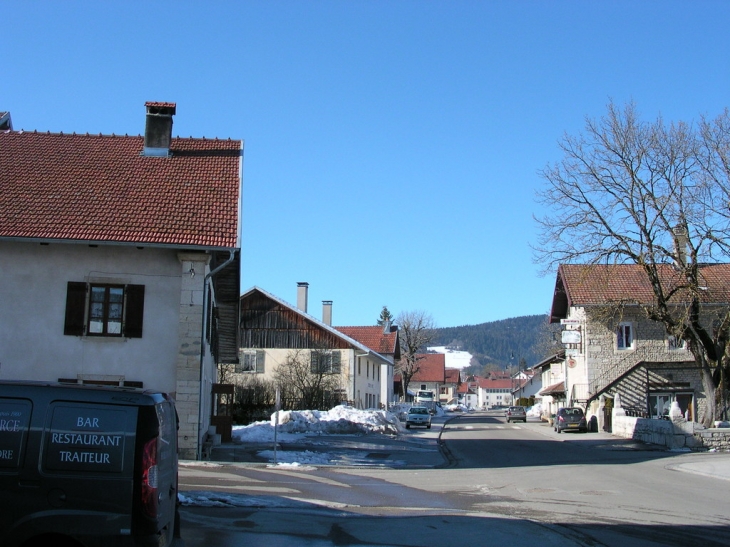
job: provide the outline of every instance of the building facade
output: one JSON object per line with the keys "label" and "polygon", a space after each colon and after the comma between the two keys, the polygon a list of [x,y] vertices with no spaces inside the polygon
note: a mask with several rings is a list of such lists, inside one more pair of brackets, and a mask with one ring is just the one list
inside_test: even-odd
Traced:
{"label": "building facade", "polygon": [[5,281],[0,291],[0,378],[140,387],[168,392],[175,398],[180,419],[179,445],[182,458],[198,458],[211,420],[212,389],[218,360],[236,360],[240,263],[240,209],[243,142],[171,137],[175,103],[146,103],[145,136],[85,135],[13,131],[8,122],[0,133],[0,273]]}

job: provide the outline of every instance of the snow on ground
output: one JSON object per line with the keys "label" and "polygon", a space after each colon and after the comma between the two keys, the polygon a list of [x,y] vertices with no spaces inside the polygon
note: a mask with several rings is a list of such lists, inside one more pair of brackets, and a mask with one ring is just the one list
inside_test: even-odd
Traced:
{"label": "snow on ground", "polygon": [[343,434],[368,434],[373,433],[391,435],[396,435],[405,431],[404,427],[398,417],[399,408],[394,411],[374,410],[361,410],[345,405],[340,405],[328,411],[307,410],[297,411],[281,411],[272,415],[270,420],[257,422],[244,426],[234,426],[232,434],[234,439],[241,442],[274,442],[274,428],[276,424],[277,440],[288,442],[302,441],[304,436]]}
{"label": "snow on ground", "polygon": [[445,354],[445,366],[448,368],[453,368],[461,369],[469,367],[472,356],[469,352],[464,351],[450,350],[443,346],[427,347],[427,350]]}
{"label": "snow on ground", "polygon": [[541,403],[536,403],[535,405],[526,409],[526,415],[529,417],[541,417],[542,407],[541,408]]}
{"label": "snow on ground", "polygon": [[[262,450],[256,453],[270,462],[270,467],[295,469],[299,471],[314,470],[315,466],[331,464],[336,458],[332,453],[306,450],[277,450],[276,455],[273,449],[274,427],[278,423],[276,434],[277,442],[293,443],[302,442],[319,435],[353,435],[372,434],[397,435],[407,432],[398,416],[404,416],[411,404],[405,403],[393,406],[390,410],[360,410],[342,404],[328,411],[305,410],[301,411],[282,411],[272,414],[271,419],[244,426],[234,426],[232,433],[235,442],[271,444],[273,448]],[[179,492],[180,503],[185,506],[234,507],[268,507],[291,506],[292,500],[271,496],[252,496],[200,491]],[[213,467],[222,465],[213,462],[181,461],[180,467]],[[443,416],[443,410],[439,408],[436,413]]]}

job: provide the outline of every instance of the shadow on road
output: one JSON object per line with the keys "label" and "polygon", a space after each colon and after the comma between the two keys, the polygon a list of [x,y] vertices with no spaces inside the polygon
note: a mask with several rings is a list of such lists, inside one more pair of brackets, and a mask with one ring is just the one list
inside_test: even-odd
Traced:
{"label": "shadow on road", "polygon": [[456,537],[460,545],[521,547],[539,545],[543,547],[589,546],[656,547],[660,546],[709,547],[728,546],[729,526],[657,526],[597,524],[578,524],[567,522],[544,523],[518,518],[466,516],[431,512],[417,516],[370,516],[347,511],[324,510],[313,505],[308,512],[302,503],[297,509],[213,508],[188,507],[181,510],[183,521],[183,536],[187,547],[230,547],[244,545],[248,547],[285,547],[305,545],[315,547],[337,546],[341,547],[356,546],[421,547],[427,545],[452,545]]}
{"label": "shadow on road", "polygon": [[[464,416],[447,422],[442,433],[442,447],[453,465],[462,468],[509,468],[516,467],[605,464],[631,464],[676,456],[676,452],[669,451],[665,447],[612,436],[606,433],[590,433],[568,432],[557,434],[544,422],[506,424],[503,419],[487,416]],[[492,430],[496,427],[507,429],[515,426],[524,428],[543,437],[538,439],[515,435],[503,438],[479,439],[473,435],[481,430]],[[477,454],[477,458],[464,456]]]}

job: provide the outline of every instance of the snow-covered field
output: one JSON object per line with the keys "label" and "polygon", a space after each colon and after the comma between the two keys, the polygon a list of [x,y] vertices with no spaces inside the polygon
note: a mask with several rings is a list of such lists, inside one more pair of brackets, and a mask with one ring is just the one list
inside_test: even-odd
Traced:
{"label": "snow-covered field", "polygon": [[445,355],[445,367],[452,368],[462,369],[469,366],[472,356],[469,352],[463,351],[450,350],[443,346],[435,346],[426,348],[437,353],[441,353]]}

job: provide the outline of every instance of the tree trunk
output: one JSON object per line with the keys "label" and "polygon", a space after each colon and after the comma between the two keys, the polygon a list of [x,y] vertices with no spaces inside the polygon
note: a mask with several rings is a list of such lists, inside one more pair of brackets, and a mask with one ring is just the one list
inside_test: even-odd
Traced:
{"label": "tree trunk", "polygon": [[714,380],[712,370],[706,364],[701,367],[701,374],[704,392],[705,392],[705,411],[702,423],[705,427],[712,427],[715,419],[717,408],[717,386]]}

